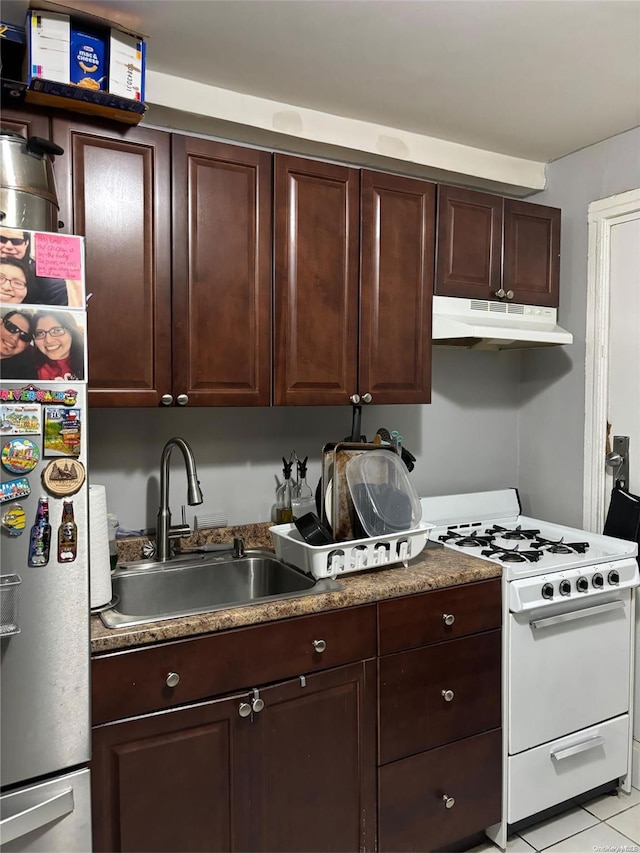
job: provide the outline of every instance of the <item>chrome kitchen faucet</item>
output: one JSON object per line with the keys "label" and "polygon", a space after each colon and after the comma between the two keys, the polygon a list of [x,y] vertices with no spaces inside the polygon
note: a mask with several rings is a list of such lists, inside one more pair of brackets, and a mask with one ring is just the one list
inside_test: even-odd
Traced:
{"label": "chrome kitchen faucet", "polygon": [[174,446],[180,449],[184,458],[187,474],[188,491],[187,496],[187,502],[190,506],[202,504],[203,498],[197,475],[195,459],[192,449],[186,441],[178,437],[174,437],[168,440],[162,452],[160,475],[160,505],[157,517],[157,560],[161,563],[170,559],[170,539],[188,536],[191,532],[190,527],[184,523],[184,516],[182,525],[171,526],[171,512],[169,506],[169,463],[171,452]]}

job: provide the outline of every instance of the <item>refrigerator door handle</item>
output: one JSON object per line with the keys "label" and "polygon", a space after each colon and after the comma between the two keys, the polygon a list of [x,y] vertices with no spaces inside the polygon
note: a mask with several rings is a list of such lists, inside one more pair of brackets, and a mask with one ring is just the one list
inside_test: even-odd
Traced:
{"label": "refrigerator door handle", "polygon": [[74,809],[73,789],[69,787],[49,798],[20,812],[2,819],[0,823],[0,835],[4,844],[22,837],[28,833],[45,826],[55,820],[70,814]]}

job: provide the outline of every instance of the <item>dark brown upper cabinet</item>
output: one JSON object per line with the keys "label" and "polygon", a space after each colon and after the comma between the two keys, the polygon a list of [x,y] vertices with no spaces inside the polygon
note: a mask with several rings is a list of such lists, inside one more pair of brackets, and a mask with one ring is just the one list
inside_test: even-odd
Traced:
{"label": "dark brown upper cabinet", "polygon": [[179,405],[268,406],[270,402],[271,294],[271,202],[272,156],[268,152],[173,134],[173,393]]}
{"label": "dark brown upper cabinet", "polygon": [[87,309],[89,403],[94,406],[155,406],[171,389],[171,303],[170,134],[141,128],[116,128],[111,124],[56,117],[52,119],[53,140],[64,149],[64,155],[57,157],[55,167],[63,231],[86,236],[86,289],[91,295]]}
{"label": "dark brown upper cabinet", "polygon": [[95,406],[220,405],[270,405],[271,157],[269,153],[141,128],[114,129],[105,123],[82,123],[57,117],[53,119],[53,138],[66,152],[57,159],[56,172],[64,231],[86,236],[86,288],[92,295],[88,304],[89,400]]}
{"label": "dark brown upper cabinet", "polygon": [[504,249],[502,286],[507,296],[516,302],[557,308],[559,302],[560,231],[561,215],[560,209],[509,199],[504,199]]}
{"label": "dark brown upper cabinet", "polygon": [[499,197],[466,189],[439,185],[438,190],[438,236],[435,293],[439,295],[486,299],[495,294],[500,289],[503,209],[503,200]]}
{"label": "dark brown upper cabinet", "polygon": [[559,299],[560,215],[559,209],[500,197],[478,191],[446,186],[438,186],[438,226],[435,295],[501,301],[557,307]]}
{"label": "dark brown upper cabinet", "polygon": [[275,164],[274,401],[276,405],[338,405],[361,401],[367,403],[417,403],[430,401],[430,333],[433,273],[435,186],[427,182],[277,154]]}
{"label": "dark brown upper cabinet", "polygon": [[2,128],[15,132],[27,138],[33,136],[37,136],[46,139],[50,139],[50,124],[48,115],[38,112],[33,112],[26,110],[16,110],[3,108],[1,119]]}
{"label": "dark brown upper cabinet", "polygon": [[274,260],[274,404],[279,405],[336,405],[348,403],[350,397],[357,392],[358,315],[359,173],[357,169],[285,155],[276,154],[274,158],[275,227]]}

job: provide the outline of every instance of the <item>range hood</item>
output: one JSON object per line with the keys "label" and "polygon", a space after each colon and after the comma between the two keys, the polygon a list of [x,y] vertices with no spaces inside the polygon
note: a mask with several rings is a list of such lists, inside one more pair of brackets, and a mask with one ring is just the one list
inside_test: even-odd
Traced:
{"label": "range hood", "polygon": [[433,320],[432,337],[433,345],[443,345],[492,350],[509,349],[518,349],[569,344],[573,343],[573,335],[557,325],[557,310],[553,308],[456,297],[433,296]]}

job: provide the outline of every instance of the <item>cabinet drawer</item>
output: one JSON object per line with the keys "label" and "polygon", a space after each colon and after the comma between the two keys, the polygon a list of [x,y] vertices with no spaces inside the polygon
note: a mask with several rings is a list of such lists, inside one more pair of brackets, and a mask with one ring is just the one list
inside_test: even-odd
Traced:
{"label": "cabinet drawer", "polygon": [[[501,626],[501,579],[492,579],[379,603],[379,653],[383,655],[447,639],[451,639]],[[452,619],[445,621],[445,616],[453,617],[452,624],[446,624]]]}
{"label": "cabinet drawer", "polygon": [[379,660],[379,763],[384,764],[415,753],[500,726],[501,714],[501,630],[495,630],[474,636],[387,656]]}
{"label": "cabinet drawer", "polygon": [[[379,850],[383,853],[401,853],[405,851],[436,851],[500,821],[501,817],[501,730],[497,729],[387,765],[379,769]],[[447,808],[444,800],[448,797],[455,801],[451,808]]]}
{"label": "cabinet drawer", "polygon": [[[201,638],[181,641],[154,647],[114,653],[92,659],[92,723],[96,724],[189,702],[306,673],[310,673],[375,656],[376,618],[375,604],[234,630]],[[167,686],[168,673],[177,673],[180,682],[174,687]],[[319,652],[314,645],[315,640],[323,640],[327,647]]]}

